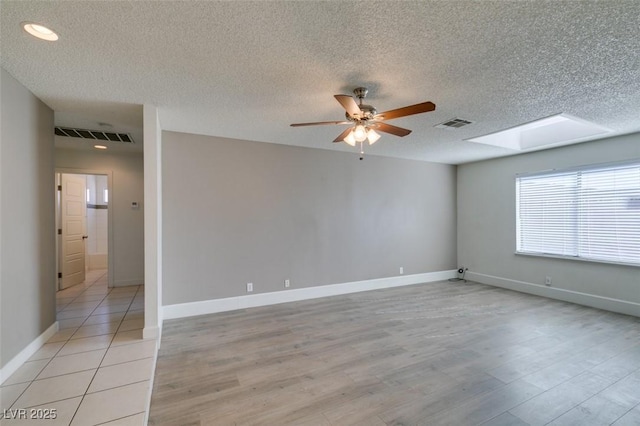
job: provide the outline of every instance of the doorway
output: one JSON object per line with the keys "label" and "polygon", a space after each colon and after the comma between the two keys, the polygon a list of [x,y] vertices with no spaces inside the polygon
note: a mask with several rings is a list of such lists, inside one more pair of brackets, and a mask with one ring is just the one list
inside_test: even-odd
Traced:
{"label": "doorway", "polygon": [[103,272],[108,276],[108,287],[113,287],[112,260],[112,223],[109,205],[111,182],[111,172],[104,172],[71,170],[56,170],[56,213],[57,235],[57,271],[56,290],[60,291],[85,282],[88,273]]}

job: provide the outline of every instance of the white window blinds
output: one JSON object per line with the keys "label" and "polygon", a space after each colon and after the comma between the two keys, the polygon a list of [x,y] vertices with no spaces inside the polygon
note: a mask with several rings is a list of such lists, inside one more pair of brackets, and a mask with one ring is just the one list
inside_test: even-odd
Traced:
{"label": "white window blinds", "polygon": [[591,260],[640,265],[640,162],[629,163],[516,176],[517,240],[517,253],[563,256]]}

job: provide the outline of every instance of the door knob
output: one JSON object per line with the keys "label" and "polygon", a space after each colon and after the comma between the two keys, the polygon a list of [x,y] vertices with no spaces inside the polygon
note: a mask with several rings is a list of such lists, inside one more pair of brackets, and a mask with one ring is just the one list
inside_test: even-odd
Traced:
{"label": "door knob", "polygon": [[82,237],[83,241],[84,239],[88,239],[88,236],[87,235],[83,235]]}

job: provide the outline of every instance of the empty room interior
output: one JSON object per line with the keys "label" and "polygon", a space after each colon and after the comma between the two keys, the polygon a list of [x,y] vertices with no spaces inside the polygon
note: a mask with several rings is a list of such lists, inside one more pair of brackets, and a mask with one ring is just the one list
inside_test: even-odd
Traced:
{"label": "empty room interior", "polygon": [[608,1],[25,1],[1,0],[0,5],[0,420],[1,424],[119,425],[640,425],[640,2],[630,0]]}

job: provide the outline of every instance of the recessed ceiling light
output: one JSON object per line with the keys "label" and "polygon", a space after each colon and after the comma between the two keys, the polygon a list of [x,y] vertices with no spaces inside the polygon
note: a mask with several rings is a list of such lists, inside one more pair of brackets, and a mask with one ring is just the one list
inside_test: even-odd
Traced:
{"label": "recessed ceiling light", "polygon": [[107,146],[101,145],[94,145],[94,148],[99,149],[106,150],[107,148]]}
{"label": "recessed ceiling light", "polygon": [[50,41],[55,41],[59,39],[58,35],[52,30],[43,25],[31,22],[23,22],[21,25],[25,31],[33,36],[43,40]]}

